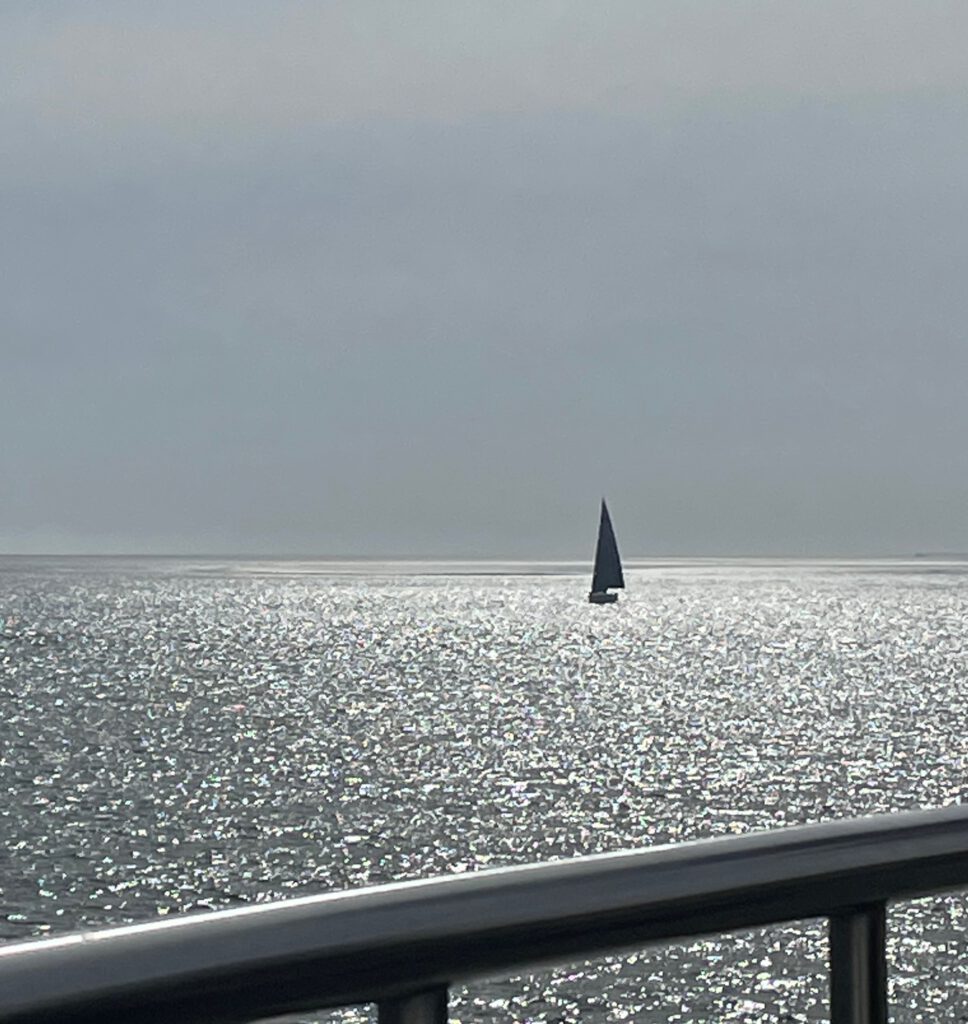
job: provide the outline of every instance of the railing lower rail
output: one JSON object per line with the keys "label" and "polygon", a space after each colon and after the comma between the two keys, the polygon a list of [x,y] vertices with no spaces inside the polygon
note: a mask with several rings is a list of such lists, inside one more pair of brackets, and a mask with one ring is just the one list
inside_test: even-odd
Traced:
{"label": "railing lower rail", "polygon": [[834,1024],[884,1024],[886,1017],[885,901],[968,886],[968,809],[956,808],[836,822],[630,852],[362,889],[0,947],[0,1021],[23,1022],[238,1022],[315,1008],[376,1001],[381,1024],[443,1024],[447,1018],[447,987],[455,981],[641,946],[650,943],[814,917],[830,918],[831,1017]]}

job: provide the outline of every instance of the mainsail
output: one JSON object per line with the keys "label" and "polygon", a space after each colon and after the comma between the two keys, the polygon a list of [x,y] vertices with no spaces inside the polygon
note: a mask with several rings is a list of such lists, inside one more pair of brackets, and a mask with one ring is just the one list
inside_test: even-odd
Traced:
{"label": "mainsail", "polygon": [[624,581],[620,559],[608,510],[603,498],[601,506],[601,515],[591,592],[602,592],[609,588],[624,588]]}

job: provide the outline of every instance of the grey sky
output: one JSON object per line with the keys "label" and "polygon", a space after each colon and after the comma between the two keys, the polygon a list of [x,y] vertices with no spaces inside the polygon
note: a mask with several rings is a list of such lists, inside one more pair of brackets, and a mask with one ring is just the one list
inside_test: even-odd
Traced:
{"label": "grey sky", "polygon": [[0,25],[0,550],[582,556],[591,550],[599,494],[608,494],[623,553],[879,553],[968,549],[968,241],[968,5],[961,3],[734,2],[536,3],[125,3],[3,3]]}

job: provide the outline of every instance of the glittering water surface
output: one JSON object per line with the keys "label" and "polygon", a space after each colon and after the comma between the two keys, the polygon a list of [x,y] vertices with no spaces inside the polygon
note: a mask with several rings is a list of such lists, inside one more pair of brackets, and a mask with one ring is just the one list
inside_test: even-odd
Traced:
{"label": "glittering water surface", "polygon": [[[477,575],[377,565],[1,559],[0,569],[0,697],[2,701],[0,939],[7,940],[399,879],[486,868],[960,800],[965,789],[968,566],[857,564],[647,564],[627,572],[628,589],[618,606],[587,606],[584,574],[529,575],[510,565]],[[825,938],[816,921],[659,949],[454,990],[452,1018],[462,1021],[800,1021],[826,1016]],[[951,896],[892,909],[892,1000],[896,1021],[968,1019],[964,897]],[[356,1020],[367,1011],[350,1009],[333,1016]]]}

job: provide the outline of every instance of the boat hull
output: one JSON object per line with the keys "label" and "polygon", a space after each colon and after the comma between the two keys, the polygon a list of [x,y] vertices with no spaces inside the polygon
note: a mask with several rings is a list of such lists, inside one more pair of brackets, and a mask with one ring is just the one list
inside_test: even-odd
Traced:
{"label": "boat hull", "polygon": [[618,594],[601,591],[591,591],[588,596],[588,602],[594,604],[604,604],[617,602],[618,598]]}

